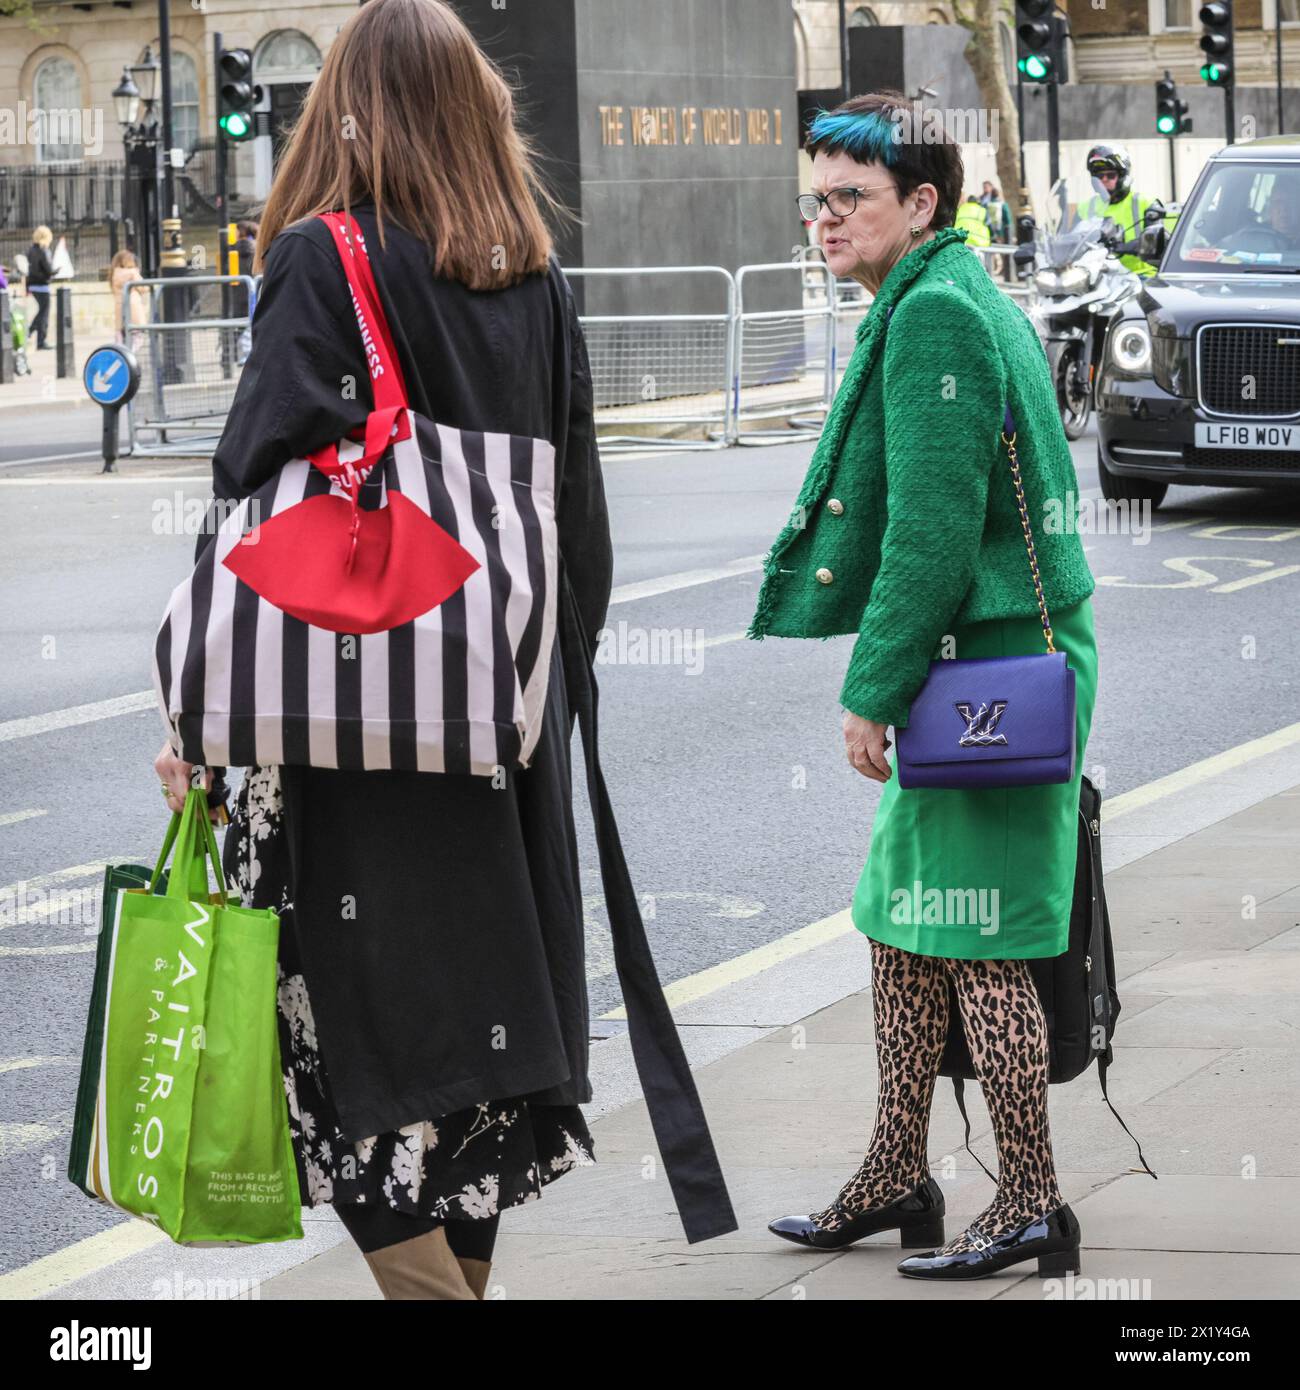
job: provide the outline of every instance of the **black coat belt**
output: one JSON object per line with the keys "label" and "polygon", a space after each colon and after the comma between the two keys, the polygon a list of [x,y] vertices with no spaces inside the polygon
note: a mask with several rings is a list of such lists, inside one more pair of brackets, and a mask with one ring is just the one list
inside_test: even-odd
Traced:
{"label": "black coat belt", "polygon": [[565,675],[580,725],[603,886],[612,935],[616,968],[626,1011],[632,1052],[656,1140],[688,1243],[695,1243],[739,1229],[698,1092],[650,950],[600,764],[597,735],[598,694],[590,645],[566,575],[562,583],[564,622],[573,632],[573,645],[565,643],[565,650],[583,655]]}

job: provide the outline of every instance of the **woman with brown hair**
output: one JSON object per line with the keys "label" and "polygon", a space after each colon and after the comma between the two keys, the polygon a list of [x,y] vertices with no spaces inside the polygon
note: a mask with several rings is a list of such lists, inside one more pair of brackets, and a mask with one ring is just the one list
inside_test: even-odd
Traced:
{"label": "woman with brown hair", "polygon": [[[601,863],[632,1042],[669,1178],[690,1240],[735,1228],[700,1106],[649,955],[596,760],[591,652],[606,615],[612,567],[609,525],[593,425],[591,376],[577,312],[537,202],[558,210],[534,170],[532,149],[515,127],[511,89],[454,13],[438,0],[369,0],[340,30],[311,89],[260,221],[256,260],[264,272],[246,365],[213,464],[215,500],[247,498],[288,462],[355,430],[368,417],[371,374],[338,252],[321,212],[349,213],[363,236],[413,413],[442,426],[550,441],[555,447],[560,603],[541,738],[529,767],[490,777],[413,770],[394,753],[391,770],[353,771],[298,765],[250,767],[237,794],[223,859],[246,904],[281,910],[280,1043],[303,1204],[332,1202],[388,1298],[483,1298],[500,1211],[539,1197],[545,1184],[595,1158],[579,1103],[591,1100],[582,897],[573,815],[569,745],[575,717],[582,721]],[[172,808],[181,806],[191,768],[165,747],[156,765]]]}

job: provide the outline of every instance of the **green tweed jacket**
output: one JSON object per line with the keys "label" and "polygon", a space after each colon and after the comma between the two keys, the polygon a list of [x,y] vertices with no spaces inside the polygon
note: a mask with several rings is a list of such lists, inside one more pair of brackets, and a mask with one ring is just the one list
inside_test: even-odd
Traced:
{"label": "green tweed jacket", "polygon": [[958,623],[1037,613],[1038,609],[1006,448],[1001,441],[1005,403],[1010,403],[1025,494],[1048,610],[1081,602],[1096,587],[1073,519],[1077,482],[1044,351],[1031,322],[994,283],[957,228],[946,228],[901,258],[890,271],[858,329],[857,344],[831,408],[789,521],[769,551],[749,636],[825,637],[857,632],[840,697],[844,707],[865,718],[902,727],[942,639]]}

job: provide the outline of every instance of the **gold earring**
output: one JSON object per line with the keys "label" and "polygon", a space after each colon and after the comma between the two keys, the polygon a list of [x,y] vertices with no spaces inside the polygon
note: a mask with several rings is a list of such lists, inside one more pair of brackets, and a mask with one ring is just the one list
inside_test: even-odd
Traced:
{"label": "gold earring", "polygon": [[910,229],[910,233],[913,238],[918,238],[921,234],[923,229],[918,225],[913,225]]}

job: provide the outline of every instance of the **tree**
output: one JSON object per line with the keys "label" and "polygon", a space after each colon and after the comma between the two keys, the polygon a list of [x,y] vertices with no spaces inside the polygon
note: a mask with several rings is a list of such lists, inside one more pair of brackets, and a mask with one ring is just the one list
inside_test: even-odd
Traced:
{"label": "tree", "polygon": [[952,0],[953,17],[970,35],[964,54],[976,79],[982,102],[989,111],[998,113],[998,137],[995,153],[1000,191],[1015,214],[1022,199],[1017,194],[1021,187],[1019,162],[1020,130],[1014,91],[1002,60],[1002,41],[999,21],[1005,18],[1008,30],[1014,32],[1014,8],[1005,0]]}

